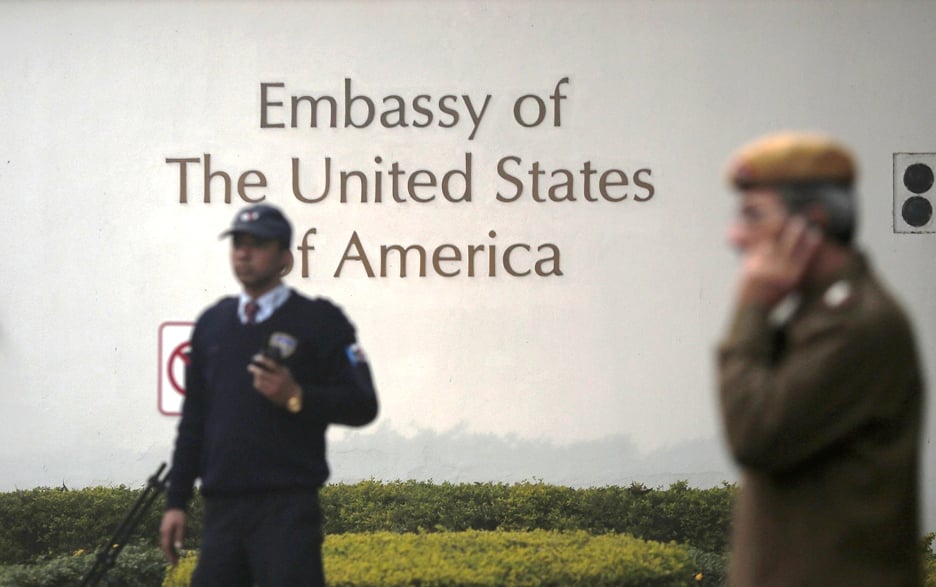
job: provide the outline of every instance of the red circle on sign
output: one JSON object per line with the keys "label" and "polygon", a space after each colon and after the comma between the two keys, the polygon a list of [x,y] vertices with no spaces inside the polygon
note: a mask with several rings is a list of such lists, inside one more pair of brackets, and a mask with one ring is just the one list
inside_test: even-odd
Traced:
{"label": "red circle on sign", "polygon": [[168,378],[171,385],[179,395],[185,395],[185,387],[176,380],[174,373],[174,365],[177,360],[183,361],[184,365],[188,366],[190,359],[188,351],[191,346],[191,341],[185,341],[177,346],[172,352],[167,363]]}

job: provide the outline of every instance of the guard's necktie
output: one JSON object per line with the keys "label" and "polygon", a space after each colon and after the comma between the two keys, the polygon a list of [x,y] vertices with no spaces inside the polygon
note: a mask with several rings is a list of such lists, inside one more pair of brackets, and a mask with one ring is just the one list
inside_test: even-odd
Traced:
{"label": "guard's necktie", "polygon": [[259,306],[257,302],[251,300],[246,303],[244,309],[245,310],[246,322],[248,324],[254,324],[256,321],[256,316],[259,310]]}

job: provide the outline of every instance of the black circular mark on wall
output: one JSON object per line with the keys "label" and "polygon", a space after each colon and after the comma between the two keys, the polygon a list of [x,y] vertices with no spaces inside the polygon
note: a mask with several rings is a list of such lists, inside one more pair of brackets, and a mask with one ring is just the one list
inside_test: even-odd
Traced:
{"label": "black circular mark on wall", "polygon": [[928,165],[921,163],[914,163],[905,169],[903,180],[905,186],[912,192],[917,194],[921,194],[929,190],[934,185],[934,174],[932,169]]}
{"label": "black circular mark on wall", "polygon": [[902,217],[910,226],[919,227],[926,225],[932,217],[933,211],[932,205],[928,199],[920,196],[914,196],[907,199],[902,206]]}

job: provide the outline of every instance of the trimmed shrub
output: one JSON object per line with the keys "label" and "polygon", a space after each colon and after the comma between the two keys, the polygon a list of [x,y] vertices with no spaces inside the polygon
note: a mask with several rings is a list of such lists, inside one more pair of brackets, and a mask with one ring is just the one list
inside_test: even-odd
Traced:
{"label": "trimmed shrub", "polygon": [[170,567],[167,571],[161,587],[189,587],[192,575],[194,572],[198,559],[197,552],[193,551],[187,551],[180,558],[178,564],[174,567]]}
{"label": "trimmed shrub", "polygon": [[[21,587],[73,587],[79,584],[91,569],[96,561],[96,553],[86,553],[80,550],[71,555],[62,555],[40,559],[29,565],[20,565],[0,566],[0,586]],[[128,545],[123,549],[114,566],[107,574],[105,584],[111,587],[160,587],[167,571],[167,565],[160,550],[148,546]]]}
{"label": "trimmed shrub", "polygon": [[651,489],[640,486],[576,489],[537,482],[528,482],[511,485],[490,483],[458,484],[405,481],[388,482],[366,481],[351,485],[341,484],[325,486],[321,494],[326,534],[385,531],[398,532],[488,530],[582,530],[595,533],[616,532],[664,542],[674,541],[690,544],[704,551],[722,553],[727,547],[734,486],[726,484],[718,488],[704,489],[690,488],[686,482],[675,483],[668,489]]}
{"label": "trimmed shrub", "polygon": [[0,564],[32,562],[39,557],[73,552],[79,549],[93,547],[90,537],[99,536],[102,544],[122,518],[120,512],[129,510],[136,498],[134,491],[122,486],[114,488],[93,488],[76,491],[44,488],[0,494],[0,526],[3,530],[0,534]]}
{"label": "trimmed shrub", "polygon": [[[623,533],[661,542],[678,541],[706,552],[721,553],[726,549],[733,486],[697,490],[682,482],[665,489],[649,490],[640,486],[576,489],[531,481],[512,485],[496,483],[453,484],[412,481],[366,482],[328,485],[321,492],[325,531],[327,535],[374,532],[420,532],[480,530],[581,530],[593,533]],[[0,564],[25,564],[44,557],[100,548],[131,509],[141,491],[120,487],[112,488],[99,487],[72,491],[44,488],[0,494]],[[156,548],[163,500],[158,498],[133,537]],[[190,550],[199,548],[203,502],[197,494],[190,507],[185,543]]]}
{"label": "trimmed shrub", "polygon": [[[642,540],[622,535],[594,535],[581,531],[562,533],[539,530],[530,532],[497,532],[469,531],[453,533],[398,533],[346,534],[327,537],[323,548],[324,562],[329,585],[333,587],[398,587],[418,585],[422,587],[531,587],[535,586],[626,587],[673,587],[696,584],[696,572],[684,547]],[[163,587],[181,587],[188,584],[193,566],[181,564],[167,574]]]}
{"label": "trimmed shrub", "polygon": [[936,549],[936,533],[929,533],[924,536],[921,542],[921,549],[924,583],[924,587],[936,587]]}
{"label": "trimmed shrub", "polygon": [[[111,488],[98,487],[76,490],[41,488],[0,493],[0,565],[27,564],[38,560],[81,550],[92,552],[102,547],[131,510],[142,491],[120,486]],[[132,541],[158,548],[158,530],[165,500],[160,497],[155,502],[137,528]],[[195,499],[190,509],[186,534],[186,545],[194,548],[199,545],[203,504],[201,499]]]}
{"label": "trimmed shrub", "polygon": [[[576,489],[537,482],[512,484],[490,483],[454,484],[413,481],[371,482],[327,485],[321,492],[325,531],[329,536],[343,533],[490,530],[581,530],[593,533],[616,532],[662,542],[675,541],[692,545],[702,551],[720,553],[726,550],[733,486],[708,489],[695,489],[682,482],[671,485],[669,489],[649,489],[641,486]],[[44,488],[0,494],[0,564],[25,564],[44,557],[100,548],[127,514],[142,491],[120,487],[112,488],[99,487],[72,491]],[[158,498],[133,536],[155,547],[164,500]],[[197,494],[190,507],[185,547],[196,550],[200,545],[203,501]]]}

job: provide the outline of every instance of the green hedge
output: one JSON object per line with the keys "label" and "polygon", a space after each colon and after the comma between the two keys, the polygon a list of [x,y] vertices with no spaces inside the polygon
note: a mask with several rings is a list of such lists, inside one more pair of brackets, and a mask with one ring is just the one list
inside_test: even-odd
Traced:
{"label": "green hedge", "polygon": [[[657,569],[659,578],[667,576],[664,564],[656,566],[648,561],[674,561],[674,581],[686,579],[685,571],[695,573],[690,580],[680,584],[707,587],[723,585],[726,556],[700,552],[690,547],[684,549],[690,561],[686,566],[682,554],[674,557],[654,554],[661,546],[665,552],[682,549],[681,545],[644,544],[629,537],[616,535],[594,536],[580,532],[564,536],[553,536],[552,548],[540,535],[547,532],[533,532],[507,544],[512,553],[491,552],[477,566],[530,571],[523,566],[526,560],[547,554],[560,560],[576,559],[569,566],[576,568],[578,584],[601,580],[592,576],[616,572],[607,570],[608,565],[627,566],[625,582],[633,579],[637,584],[645,584],[646,568]],[[384,568],[382,561],[395,568],[400,562],[410,565],[409,583],[403,578],[403,584],[416,585],[426,577],[438,577],[419,568],[416,562],[407,562],[412,557],[422,560],[428,557],[435,566],[440,551],[451,560],[467,550],[486,548],[484,543],[497,539],[489,537],[481,539],[465,534],[381,534],[371,537],[346,534],[326,537],[325,562],[330,578],[359,582],[350,585],[365,585],[364,580],[378,572],[382,582],[389,581],[391,570]],[[118,559],[116,567],[107,576],[107,584],[113,587],[178,587],[186,584],[197,560],[197,553],[188,554],[177,568],[168,570],[159,551],[154,547],[128,546]],[[31,565],[0,566],[0,586],[35,587],[55,587],[78,584],[94,563],[95,554],[80,552],[41,560]],[[932,552],[936,534],[928,534],[921,542],[925,580],[924,587],[936,587],[936,553]],[[575,584],[569,575],[560,575],[564,584]],[[617,563],[609,563],[608,558],[620,558]],[[458,546],[466,540],[475,544]],[[519,570],[510,570],[514,575],[519,576]]]}
{"label": "green hedge", "polygon": [[[96,553],[89,553],[79,550],[72,554],[40,559],[28,565],[18,565],[0,566],[0,587],[76,587],[92,568],[96,560]],[[106,578],[101,584],[110,587],[160,587],[165,579],[168,567],[160,551],[156,547],[129,545],[124,548],[117,559],[114,568],[107,573]]]}
{"label": "green hedge", "polygon": [[[536,585],[621,586],[717,585],[716,576],[699,575],[699,568],[686,547],[645,541],[622,535],[594,535],[584,532],[559,533],[539,530],[531,532],[481,532],[402,534],[393,533],[347,534],[327,537],[323,550],[326,572],[331,587],[462,586],[484,587],[489,585],[510,586]],[[105,584],[115,587],[180,587],[188,585],[197,560],[197,552],[189,552],[176,568],[168,568],[156,547],[128,546],[117,560],[117,565],[107,576]],[[23,587],[61,587],[77,585],[95,562],[95,554],[79,552],[39,561],[34,564],[0,567],[0,585]]]}
{"label": "green hedge", "polygon": [[[649,491],[639,486],[577,489],[536,482],[513,484],[488,483],[458,484],[405,481],[389,482],[367,481],[358,483],[326,485],[321,492],[325,534],[388,532],[396,533],[480,530],[579,530],[595,534],[620,533],[661,542],[674,541],[691,545],[702,552],[723,553],[727,545],[731,500],[735,489],[730,485],[709,489],[693,489],[683,482]],[[142,490],[100,487],[73,491],[43,488],[0,494],[0,564],[27,564],[43,557],[71,554],[80,549],[91,551],[101,546],[128,512]],[[142,545],[156,546],[163,500],[158,500],[136,533]],[[186,548],[198,549],[203,501],[197,497],[192,504],[186,536]]]}
{"label": "green hedge", "polygon": [[[400,537],[400,545],[409,540],[427,540],[425,536],[436,533],[456,541],[458,533],[484,530],[506,532],[561,531],[575,535],[630,534],[658,542],[683,542],[694,569],[705,572],[704,584],[717,584],[723,574],[732,486],[711,489],[690,489],[685,482],[649,491],[641,486],[574,489],[540,482],[459,484],[406,481],[335,484],[323,488],[321,498],[329,544],[340,544],[340,536],[353,534],[409,533],[423,538]],[[75,585],[93,564],[94,554],[130,510],[142,491],[123,487],[70,490],[44,488],[0,494],[0,585]],[[134,538],[118,559],[118,566],[108,576],[114,585],[159,585],[164,566],[157,547],[157,532],[163,503],[158,500],[139,527]],[[198,550],[203,502],[197,495],[191,506],[187,531],[186,549]]]}
{"label": "green hedge", "polygon": [[[461,586],[484,587],[570,586],[591,587],[673,587],[700,584],[686,548],[675,544],[663,544],[615,534],[593,535],[582,531],[561,533],[538,530],[530,532],[497,532],[469,531],[453,533],[431,533],[399,534],[386,532],[328,536],[322,549],[328,584],[332,587],[450,587]],[[183,587],[188,585],[196,557],[190,557],[167,575],[164,587]]]}
{"label": "green hedge", "polygon": [[[0,565],[27,564],[45,558],[98,549],[111,537],[114,531],[131,509],[143,490],[120,486],[111,488],[98,487],[76,490],[41,488],[0,493]],[[157,546],[159,525],[164,501],[160,497],[155,503],[137,529],[134,542],[147,546]],[[202,504],[200,499],[193,502],[191,536],[199,534]]]}
{"label": "green hedge", "polygon": [[[486,568],[498,567],[519,577],[520,571],[531,572],[522,565],[534,564],[526,559],[547,556],[561,561],[575,558],[569,565],[576,570],[578,584],[602,580],[592,576],[607,572],[613,578],[609,566],[627,567],[625,580],[643,584],[647,568],[659,570],[659,577],[666,577],[665,561],[673,562],[673,578],[687,581],[677,584],[710,587],[724,584],[725,556],[700,552],[690,547],[683,549],[690,561],[686,565],[683,555],[673,555],[684,546],[646,543],[625,536],[613,535],[595,536],[581,532],[560,536],[540,531],[521,536],[516,541],[499,543],[501,550],[513,550],[509,553],[492,552],[474,566]],[[395,568],[401,564],[407,565],[412,574],[401,579],[402,584],[415,585],[429,577],[437,577],[442,573],[418,568],[417,562],[409,562],[412,557],[421,560],[428,558],[434,566],[440,552],[449,559],[446,563],[450,569],[453,557],[466,564],[462,552],[487,548],[496,537],[479,538],[470,534],[397,534],[377,533],[371,537],[347,534],[326,537],[325,562],[330,579],[354,581],[348,585],[366,585],[365,580],[380,572],[380,584],[386,584]],[[167,569],[160,552],[154,547],[128,546],[117,560],[117,566],[107,576],[107,584],[113,587],[179,587],[186,584],[197,560],[197,553],[191,552],[176,569]],[[31,565],[0,566],[0,586],[35,587],[53,587],[77,585],[94,563],[94,553],[79,552],[38,561]],[[936,587],[936,553],[932,552],[936,534],[929,534],[921,542],[925,578],[924,587]],[[576,584],[569,575],[561,575],[563,584]],[[609,557],[621,560],[609,563]],[[494,533],[506,537],[511,533]],[[692,574],[691,580],[686,578],[686,572]],[[477,544],[460,545],[466,541]],[[657,565],[651,561],[664,561]]]}
{"label": "green hedge", "polygon": [[[7,564],[32,562],[39,557],[73,552],[80,549],[92,548],[99,543],[103,543],[135,501],[137,492],[124,487],[110,488],[97,487],[78,491],[44,488],[0,494],[0,563]],[[145,530],[154,528],[150,522]]]}
{"label": "green hedge", "polygon": [[377,532],[415,532],[485,530],[581,530],[593,533],[625,533],[646,539],[664,542],[674,541],[690,544],[704,551],[723,552],[727,547],[733,486],[726,485],[710,489],[693,489],[684,482],[675,483],[667,489],[648,490],[640,486],[575,489],[541,483],[497,484],[491,483],[457,484],[409,481],[386,482],[367,481],[349,485],[339,484],[326,486],[321,492],[326,534]]}

